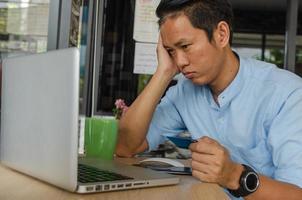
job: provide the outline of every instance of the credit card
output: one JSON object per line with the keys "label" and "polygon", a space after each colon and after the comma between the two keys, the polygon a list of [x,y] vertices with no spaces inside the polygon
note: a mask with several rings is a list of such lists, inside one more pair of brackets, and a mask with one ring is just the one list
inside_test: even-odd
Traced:
{"label": "credit card", "polygon": [[190,137],[171,136],[167,136],[168,139],[174,143],[177,147],[181,148],[188,149],[189,145],[194,142],[198,142]]}

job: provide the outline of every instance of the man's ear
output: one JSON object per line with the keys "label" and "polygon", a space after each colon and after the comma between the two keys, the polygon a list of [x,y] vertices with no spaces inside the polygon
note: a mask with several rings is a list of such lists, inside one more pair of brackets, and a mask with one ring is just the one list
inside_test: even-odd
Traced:
{"label": "man's ear", "polygon": [[220,21],[217,26],[215,30],[214,29],[214,34],[216,45],[218,45],[223,48],[229,44],[230,35],[230,31],[229,26],[225,21]]}

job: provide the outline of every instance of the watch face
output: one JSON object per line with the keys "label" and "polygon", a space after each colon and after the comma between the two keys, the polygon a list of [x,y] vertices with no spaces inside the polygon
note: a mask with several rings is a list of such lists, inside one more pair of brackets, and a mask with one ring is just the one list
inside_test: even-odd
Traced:
{"label": "watch face", "polygon": [[259,180],[257,174],[253,172],[249,172],[246,176],[245,184],[246,188],[249,192],[254,192],[257,188],[259,184]]}

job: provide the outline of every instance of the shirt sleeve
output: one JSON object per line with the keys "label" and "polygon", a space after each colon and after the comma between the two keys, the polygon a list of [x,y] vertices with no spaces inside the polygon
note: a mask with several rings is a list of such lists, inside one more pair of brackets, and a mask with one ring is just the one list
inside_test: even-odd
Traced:
{"label": "shirt sleeve", "polygon": [[168,91],[165,96],[157,107],[153,115],[149,128],[147,135],[147,139],[149,147],[149,150],[153,150],[157,148],[159,144],[163,143],[166,139],[165,135],[166,136],[173,136],[178,134],[184,131],[185,130],[185,126],[176,106],[173,102],[178,95],[177,94],[177,86],[172,86]]}
{"label": "shirt sleeve", "polygon": [[268,144],[271,149],[272,153],[272,158],[275,169],[273,176],[274,179],[286,182],[302,187],[302,89],[297,89],[289,95],[279,108],[279,111],[274,119],[273,119],[268,136]]}

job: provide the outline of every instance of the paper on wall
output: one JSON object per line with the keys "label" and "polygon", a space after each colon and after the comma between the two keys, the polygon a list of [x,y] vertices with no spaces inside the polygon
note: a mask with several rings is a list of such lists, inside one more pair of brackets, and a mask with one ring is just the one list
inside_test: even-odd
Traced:
{"label": "paper on wall", "polygon": [[134,73],[139,74],[154,74],[155,71],[158,63],[157,60],[156,50],[157,44],[147,43],[139,43],[137,42],[135,46],[135,50],[134,69]]}
{"label": "paper on wall", "polygon": [[158,40],[159,28],[157,23],[158,19],[156,16],[155,11],[160,1],[161,0],[136,0],[135,14],[134,21],[134,29],[133,38],[138,42],[144,42],[157,43]]}

